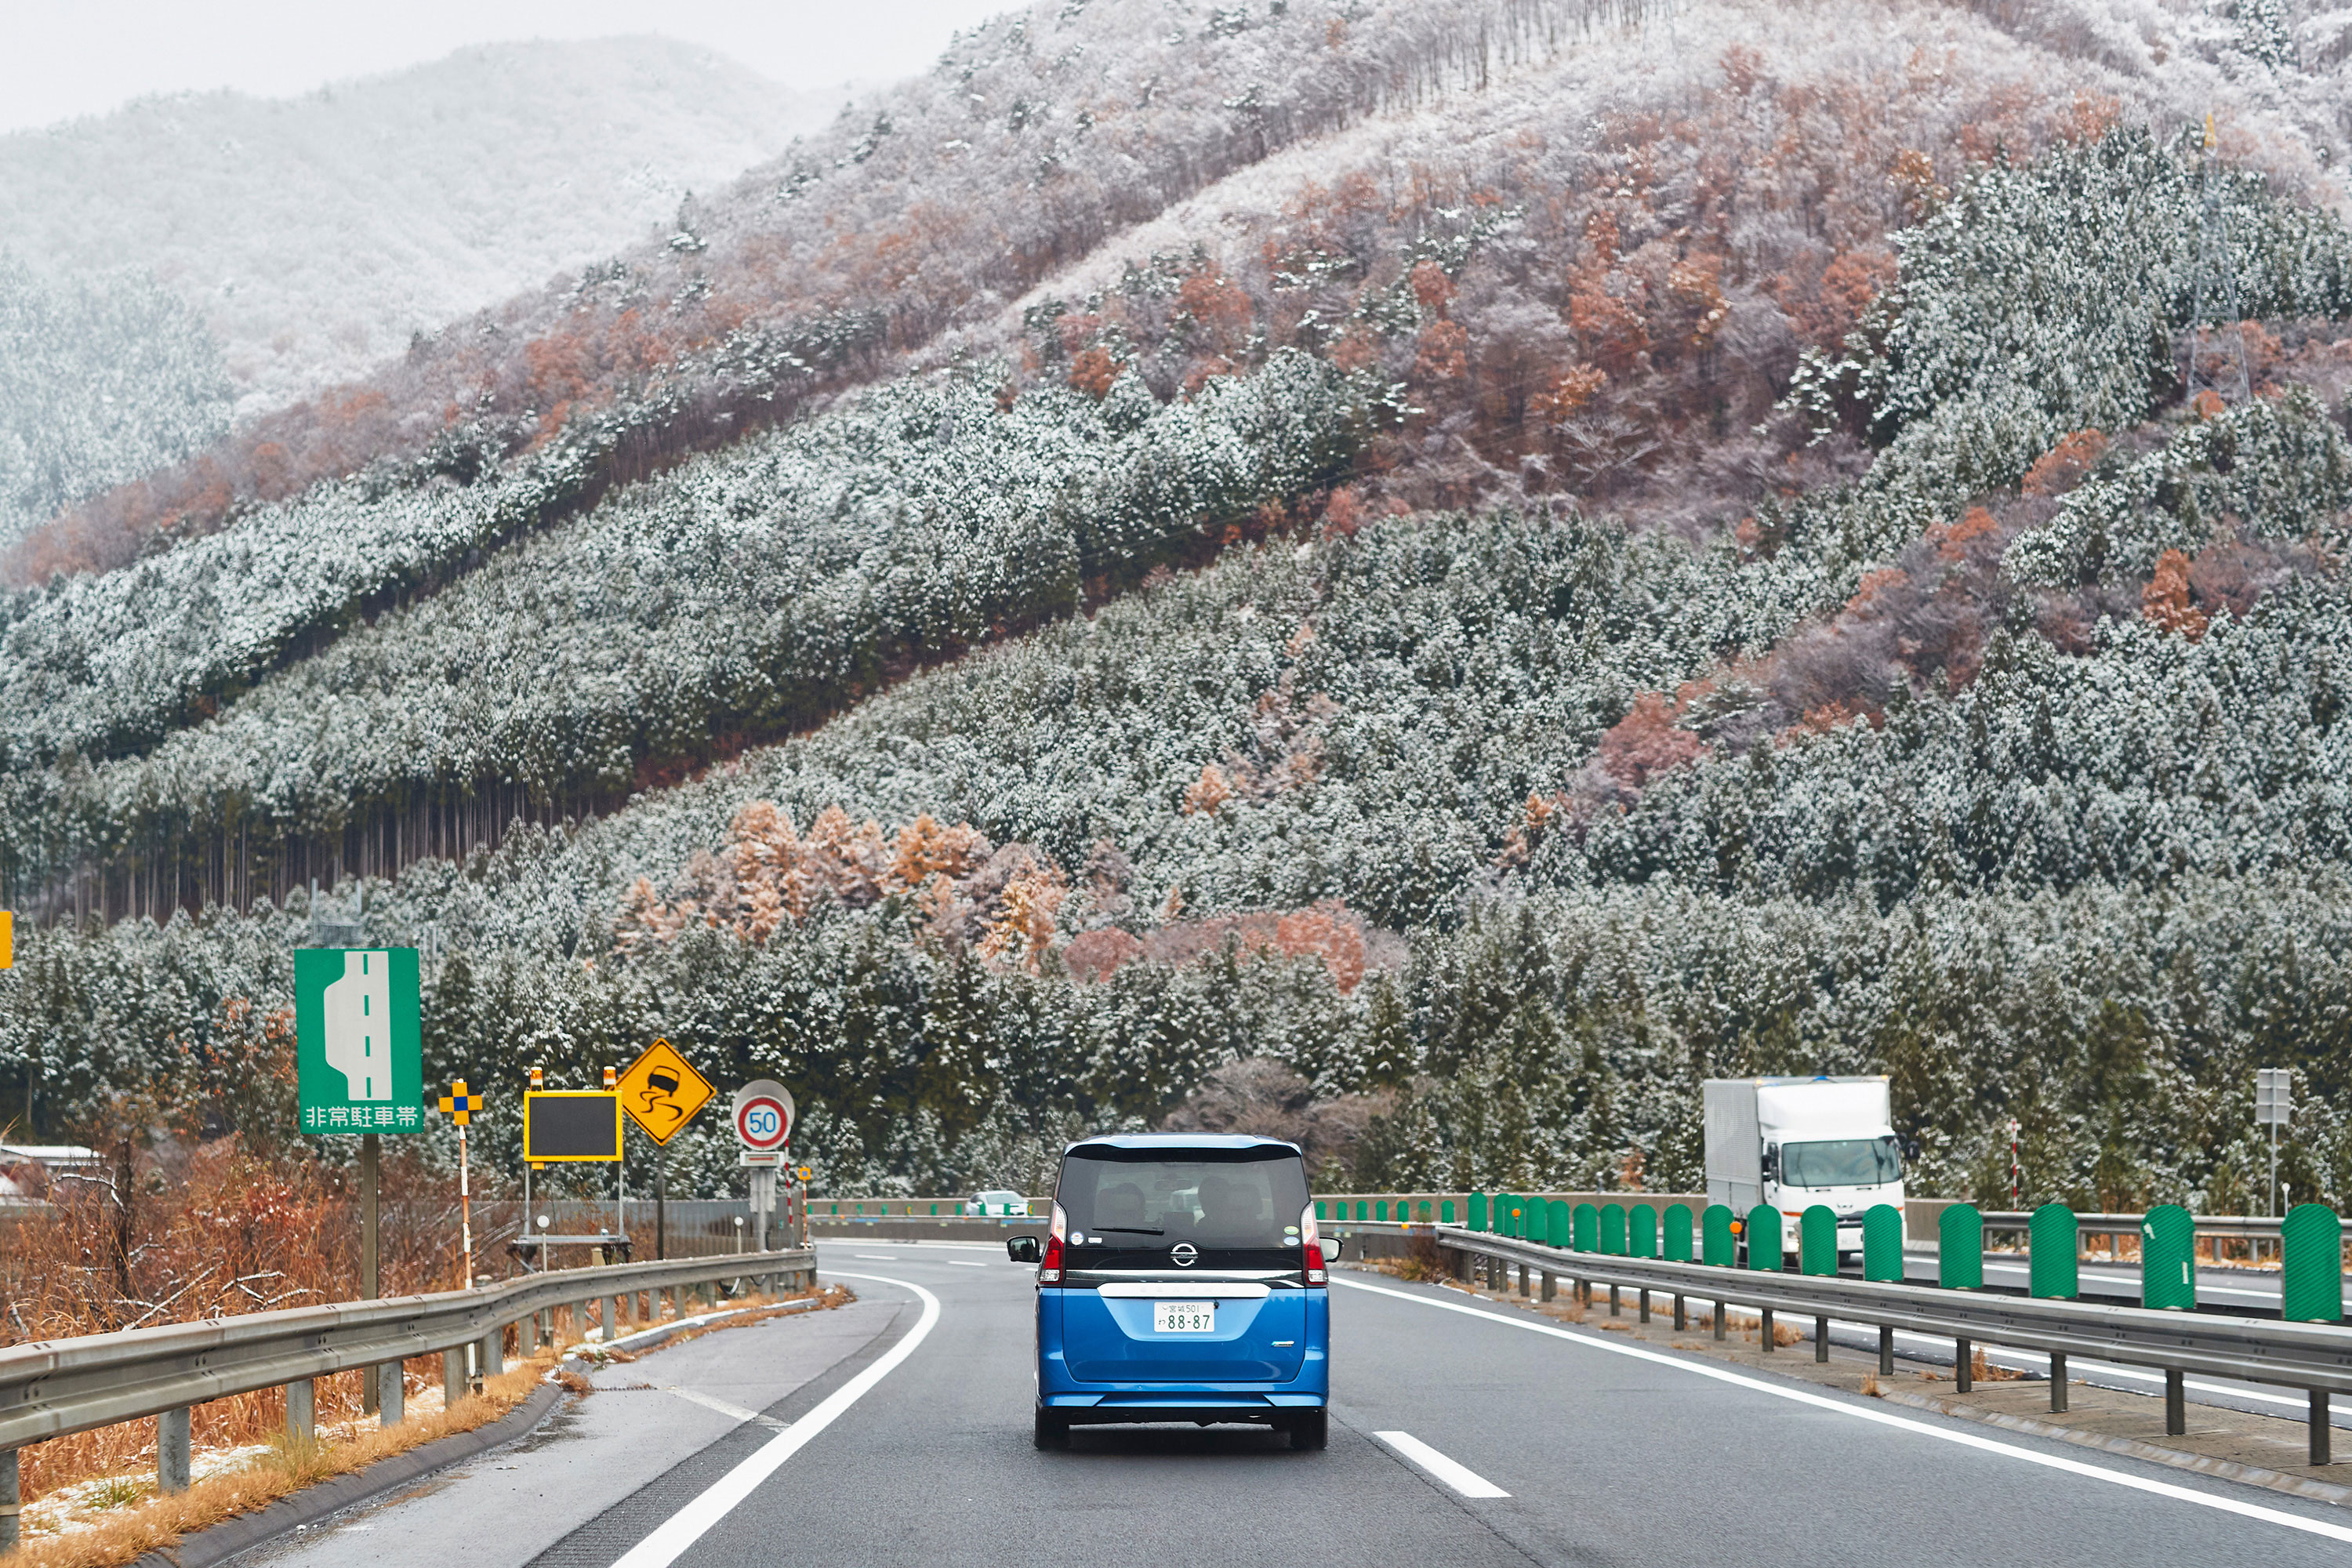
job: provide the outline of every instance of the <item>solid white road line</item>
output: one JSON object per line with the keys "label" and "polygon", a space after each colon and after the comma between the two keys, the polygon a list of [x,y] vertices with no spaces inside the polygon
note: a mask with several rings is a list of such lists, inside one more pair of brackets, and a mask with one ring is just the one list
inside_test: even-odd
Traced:
{"label": "solid white road line", "polygon": [[948,1266],[985,1268],[989,1266],[986,1262],[975,1260],[955,1259],[950,1258],[940,1260]]}
{"label": "solid white road line", "polygon": [[864,1260],[898,1261],[897,1255],[877,1255],[858,1253],[852,1255],[856,1258]]}
{"label": "solid white road line", "polygon": [[1507,1315],[1425,1295],[1340,1279],[1335,1271],[1330,1283],[1474,1317],[1613,1353],[1660,1364],[1787,1400],[2049,1468],[2351,1543],[2352,1528],[2305,1518],[2227,1496],[2219,1496],[2022,1447],[1963,1430],[1948,1428],[1750,1376],[1719,1366],[1650,1350],[1601,1334],[1576,1332],[1520,1316]]}
{"label": "solid white road line", "polygon": [[835,1270],[835,1277],[875,1280],[909,1290],[923,1302],[923,1310],[917,1324],[890,1349],[796,1422],[793,1422],[618,1560],[614,1568],[666,1568],[804,1446],[845,1413],[910,1354],[930,1332],[940,1316],[940,1301],[932,1293],[913,1282]]}
{"label": "solid white road line", "polygon": [[1511,1495],[1452,1458],[1403,1431],[1375,1431],[1372,1436],[1462,1496],[1475,1499],[1507,1498]]}

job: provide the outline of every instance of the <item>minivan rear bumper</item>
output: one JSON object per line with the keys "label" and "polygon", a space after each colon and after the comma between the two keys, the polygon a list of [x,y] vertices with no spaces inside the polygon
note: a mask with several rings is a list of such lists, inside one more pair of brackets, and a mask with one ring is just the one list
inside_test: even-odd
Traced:
{"label": "minivan rear bumper", "polygon": [[1281,1417],[1299,1409],[1322,1409],[1327,1402],[1322,1395],[1292,1393],[1244,1397],[1192,1395],[1162,1392],[1147,1397],[1126,1398],[1088,1394],[1050,1396],[1043,1402],[1059,1418],[1073,1426],[1149,1423],[1276,1423]]}
{"label": "minivan rear bumper", "polygon": [[1320,1289],[1306,1292],[1306,1320],[1296,1375],[1278,1381],[1188,1378],[1142,1381],[1079,1380],[1072,1374],[1069,1353],[1062,1337],[1061,1291],[1040,1290],[1036,1370],[1038,1404],[1076,1424],[1138,1422],[1266,1422],[1293,1410],[1323,1408],[1328,1400],[1328,1299]]}

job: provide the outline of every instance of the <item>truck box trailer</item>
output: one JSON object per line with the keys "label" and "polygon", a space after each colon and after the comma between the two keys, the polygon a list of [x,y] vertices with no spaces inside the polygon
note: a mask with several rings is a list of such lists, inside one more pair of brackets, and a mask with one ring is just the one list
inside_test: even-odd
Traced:
{"label": "truck box trailer", "polygon": [[1725,1204],[1742,1220],[1759,1204],[1769,1204],[1782,1212],[1781,1250],[1786,1257],[1797,1253],[1800,1215],[1809,1206],[1824,1204],[1837,1213],[1840,1254],[1860,1252],[1862,1215],[1875,1204],[1889,1204],[1900,1214],[1905,1201],[1900,1142],[1891,1126],[1889,1089],[1886,1077],[1825,1077],[1706,1079],[1702,1087],[1706,1172],[1709,1202]]}

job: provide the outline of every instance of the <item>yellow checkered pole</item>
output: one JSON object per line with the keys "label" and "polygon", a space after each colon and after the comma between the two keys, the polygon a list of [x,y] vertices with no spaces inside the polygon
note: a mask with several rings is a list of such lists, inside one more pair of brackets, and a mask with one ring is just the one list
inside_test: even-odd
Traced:
{"label": "yellow checkered pole", "polygon": [[475,1100],[469,1094],[466,1080],[459,1079],[452,1085],[451,1093],[439,1099],[438,1107],[445,1114],[450,1114],[457,1124],[460,1152],[461,1237],[464,1272],[461,1280],[461,1289],[473,1289],[469,1180],[467,1131]]}

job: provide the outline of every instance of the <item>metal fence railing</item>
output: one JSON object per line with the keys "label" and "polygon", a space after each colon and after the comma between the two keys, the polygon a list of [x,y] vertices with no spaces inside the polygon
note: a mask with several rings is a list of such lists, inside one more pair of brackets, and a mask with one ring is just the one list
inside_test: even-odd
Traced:
{"label": "metal fence railing", "polygon": [[[1473,1198],[1486,1200],[1490,1194],[1460,1191],[1324,1194],[1315,1197],[1318,1218],[1336,1221],[1467,1224]],[[971,1196],[812,1197],[807,1202],[809,1219],[817,1224],[898,1219],[946,1220],[971,1216]],[[1646,1205],[1657,1213],[1678,1202],[1697,1212],[1709,1203],[1705,1194],[1637,1192],[1560,1191],[1525,1194],[1529,1200],[1626,1210]],[[2192,1215],[2194,1235],[2201,1238],[2252,1239],[2276,1245],[2282,1222],[2276,1217],[2216,1215]],[[1960,1201],[1921,1197],[1904,1205],[1906,1229],[1915,1244],[1934,1247],[1939,1215]],[[2146,1216],[2136,1213],[2084,1213],[2077,1215],[2082,1238],[2136,1237]],[[1982,1210],[1981,1217],[1986,1234],[2023,1234],[2031,1224],[2032,1211]],[[1029,1197],[1010,1211],[1016,1217],[1045,1217],[1053,1201],[1049,1195]],[[631,1199],[631,1229],[643,1233],[650,1207]],[[740,1212],[743,1205],[735,1199],[728,1212]],[[686,1205],[671,1203],[674,1217]],[[989,1217],[1001,1217],[998,1208],[990,1207]]]}
{"label": "metal fence railing", "polygon": [[156,1447],[159,1491],[184,1490],[189,1480],[189,1407],[205,1401],[278,1386],[286,1388],[289,1429],[303,1436],[314,1430],[315,1378],[351,1370],[377,1369],[383,1421],[391,1426],[403,1418],[402,1361],[442,1352],[446,1394],[453,1400],[469,1386],[471,1377],[501,1371],[509,1331],[524,1355],[552,1331],[552,1313],[569,1308],[575,1326],[584,1324],[594,1302],[607,1332],[634,1315],[636,1298],[707,1291],[738,1279],[800,1289],[814,1283],[814,1253],[798,1249],[554,1270],[476,1289],[293,1309],[0,1348],[0,1552],[16,1545],[19,1496],[17,1450],[28,1443],[152,1416],[159,1418]]}

